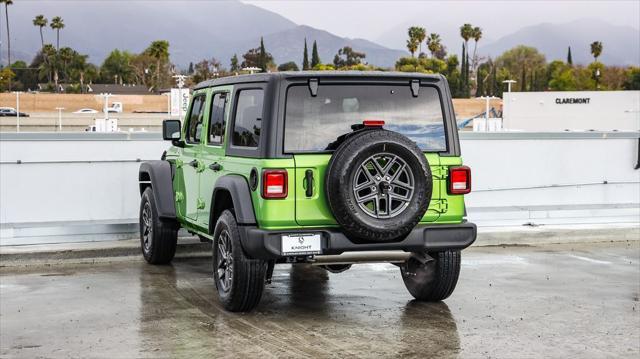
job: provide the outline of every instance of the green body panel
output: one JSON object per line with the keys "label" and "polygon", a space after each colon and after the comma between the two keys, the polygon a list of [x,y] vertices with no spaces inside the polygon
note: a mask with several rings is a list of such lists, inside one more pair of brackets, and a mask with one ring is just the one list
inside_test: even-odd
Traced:
{"label": "green body panel", "polygon": [[[337,224],[327,202],[324,192],[326,169],[332,154],[299,154],[294,156],[295,160],[295,173],[296,221],[299,226],[333,226]],[[461,220],[464,209],[450,202],[458,202],[452,197],[459,197],[461,201],[463,196],[448,196],[446,186],[446,174],[451,161],[447,161],[447,166],[441,166],[441,160],[439,155],[435,153],[426,153],[426,157],[433,173],[433,185],[432,198],[429,208],[421,220],[423,223],[432,222],[449,221],[457,217]],[[306,173],[309,169],[313,172],[312,196],[307,197],[306,192],[308,184],[306,180]],[[459,158],[455,157],[457,163],[461,162]]]}
{"label": "green body panel", "polygon": [[[230,136],[231,105],[233,101],[233,85],[196,90],[193,95],[206,94],[204,121],[202,131],[202,142],[198,144],[186,144],[184,148],[172,146],[167,152],[166,158],[175,165],[175,174],[173,184],[177,216],[180,224],[188,230],[210,238],[209,231],[210,210],[212,206],[212,196],[216,181],[222,176],[231,174],[243,176],[248,181],[251,170],[255,167],[260,175],[264,169],[285,169],[288,174],[288,197],[283,199],[264,199],[261,195],[262,180],[260,177],[258,188],[250,193],[258,227],[270,230],[305,228],[322,228],[338,226],[326,200],[324,188],[325,172],[332,154],[296,154],[290,158],[276,159],[263,159],[225,156],[225,143],[219,145],[208,143],[210,109],[213,95],[218,92],[228,92],[225,115],[226,127],[225,142]],[[458,157],[447,157],[434,153],[425,153],[433,175],[433,189],[431,203],[421,222],[449,224],[461,222],[465,211],[463,195],[448,195],[447,190],[448,167],[462,165],[462,159]],[[307,170],[313,171],[313,192],[310,198],[306,196],[307,185],[305,176]],[[182,139],[185,139],[188,111],[183,120]],[[216,162],[222,166],[219,171],[213,171],[208,167]],[[194,160],[198,162],[195,168],[189,164]]]}

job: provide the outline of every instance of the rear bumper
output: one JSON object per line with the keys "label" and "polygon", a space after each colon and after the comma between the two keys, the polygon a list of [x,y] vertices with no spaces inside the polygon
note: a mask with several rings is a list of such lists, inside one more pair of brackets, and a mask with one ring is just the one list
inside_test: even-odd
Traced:
{"label": "rear bumper", "polygon": [[281,254],[281,236],[286,234],[299,233],[320,233],[322,240],[322,255],[334,255],[346,252],[369,251],[380,251],[401,250],[407,252],[420,252],[424,251],[435,252],[451,249],[460,250],[469,246],[476,240],[477,229],[475,224],[467,222],[453,225],[417,225],[403,241],[381,243],[354,243],[337,228],[300,230],[268,230],[260,229],[254,226],[239,226],[243,249],[251,258],[262,259],[276,259],[286,257]]}

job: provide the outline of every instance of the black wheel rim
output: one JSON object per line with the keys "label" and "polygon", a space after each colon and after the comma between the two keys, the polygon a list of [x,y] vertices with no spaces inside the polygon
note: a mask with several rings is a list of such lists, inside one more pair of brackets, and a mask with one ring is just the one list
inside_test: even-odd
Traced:
{"label": "black wheel rim", "polygon": [[413,197],[415,186],[414,176],[412,170],[403,159],[396,155],[389,153],[380,153],[369,157],[362,162],[356,170],[352,185],[353,194],[358,205],[368,216],[375,218],[393,218],[402,213],[409,205]]}
{"label": "black wheel rim", "polygon": [[219,286],[225,292],[229,291],[231,287],[233,278],[233,262],[231,238],[229,232],[225,229],[219,234],[217,241],[217,254],[216,267]]}
{"label": "black wheel rim", "polygon": [[151,207],[149,202],[146,202],[143,207],[142,216],[142,233],[143,247],[146,252],[150,250],[151,246],[151,241],[153,232],[152,213]]}

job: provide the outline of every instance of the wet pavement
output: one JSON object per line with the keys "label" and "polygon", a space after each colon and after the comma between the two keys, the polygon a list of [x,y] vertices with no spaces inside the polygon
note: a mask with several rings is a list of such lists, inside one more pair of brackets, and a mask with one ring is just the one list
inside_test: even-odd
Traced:
{"label": "wet pavement", "polygon": [[640,250],[639,241],[593,244],[551,245],[536,247],[475,247],[464,251],[460,282],[452,297],[443,302],[430,304],[412,301],[402,282],[398,268],[388,264],[361,264],[341,274],[332,274],[316,267],[277,265],[273,282],[268,286],[259,307],[250,314],[225,313],[218,302],[210,275],[210,261],[204,257],[178,259],[172,266],[150,266],[138,261],[88,265],[64,265],[23,269],[0,269],[0,357],[99,357],[103,358],[164,357],[450,357],[474,358],[483,357],[517,358],[532,357],[638,357],[640,353]]}

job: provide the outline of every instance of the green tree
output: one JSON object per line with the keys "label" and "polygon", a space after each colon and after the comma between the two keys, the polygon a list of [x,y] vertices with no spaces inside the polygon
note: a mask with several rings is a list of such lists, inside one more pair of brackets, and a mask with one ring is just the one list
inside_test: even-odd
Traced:
{"label": "green tree", "polygon": [[266,54],[267,54],[262,36],[260,42],[260,47],[259,60],[258,67],[261,68],[261,72],[267,72],[268,70],[268,60]]}
{"label": "green tree", "polygon": [[418,57],[420,58],[410,57],[402,57],[396,62],[395,67],[396,71],[407,72],[436,73],[440,73],[445,74],[447,70],[447,62],[434,58]]}
{"label": "green tree", "polygon": [[126,51],[122,51],[115,49],[106,57],[102,64],[100,74],[101,81],[105,83],[129,83],[138,82],[134,80],[134,71],[132,67],[132,63],[134,55]]}
{"label": "green tree", "polygon": [[362,52],[358,52],[354,50],[348,46],[344,46],[346,47],[341,48],[335,56],[333,62],[336,69],[354,66],[362,64],[362,59],[366,58],[366,54]]}
{"label": "green tree", "polygon": [[598,62],[598,58],[601,54],[603,50],[603,46],[602,42],[598,41],[596,41],[590,44],[591,55],[592,54],[594,58],[594,61]]}
{"label": "green tree", "polygon": [[574,69],[570,66],[561,61],[557,60],[550,63],[547,67],[547,76],[549,80],[548,84],[548,88],[553,91],[569,91],[577,89],[576,83],[574,75]]}
{"label": "green tree", "polygon": [[[261,49],[259,48],[249,49],[245,54],[242,55],[243,59],[241,64],[241,68],[254,67],[260,67],[260,63]],[[265,55],[268,68],[272,68],[274,63],[273,61],[273,57],[270,53],[266,52]]]}
{"label": "green tree", "polygon": [[311,68],[312,67],[313,68],[320,64],[321,64],[321,60],[318,51],[317,43],[314,39],[312,50]]}
{"label": "green tree", "polygon": [[432,57],[436,58],[436,53],[440,50],[442,46],[441,39],[440,35],[435,33],[431,33],[427,39],[427,47],[431,53]]}
{"label": "green tree", "polygon": [[277,68],[278,71],[299,71],[299,69],[297,65],[294,61],[290,61],[279,65]]}
{"label": "green tree", "polygon": [[56,50],[59,50],[59,38],[60,30],[64,28],[65,26],[63,19],[59,16],[57,16],[52,19],[50,26],[55,32],[56,30]]}
{"label": "green tree", "polygon": [[234,54],[230,61],[230,66],[231,64],[230,70],[231,72],[236,73],[240,71],[239,61],[237,55],[238,54]]}
{"label": "green tree", "polygon": [[546,60],[543,54],[542,54],[535,48],[521,45],[506,51],[496,59],[496,63],[499,68],[505,69],[508,75],[509,79],[514,79],[518,78],[519,84],[521,89],[526,89],[526,83],[520,82],[527,79],[526,73],[527,71],[532,72],[544,69],[546,65]]}
{"label": "green tree", "polygon": [[43,28],[47,26],[48,22],[47,18],[44,17],[44,15],[37,15],[32,21],[33,25],[39,28],[39,32],[41,40],[41,49],[44,45],[43,30]]}
{"label": "green tree", "polygon": [[306,38],[305,37],[304,44],[304,49],[302,66],[303,70],[309,70],[310,68],[309,60],[308,55],[308,51]]}
{"label": "green tree", "polygon": [[640,67],[634,67],[629,70],[628,77],[624,84],[624,89],[627,90],[640,90]]}
{"label": "green tree", "polygon": [[0,70],[0,91],[6,91],[10,90],[10,85],[12,80],[15,76],[15,73],[11,70],[12,69],[8,66]]}
{"label": "green tree", "polygon": [[567,59],[567,64],[569,65],[573,65],[571,50],[571,49],[570,45],[568,48]]}
{"label": "green tree", "polygon": [[214,58],[209,59],[205,59],[201,61],[194,65],[194,73],[192,78],[194,83],[199,83],[215,77],[219,74],[221,69],[221,65],[219,61]]}

